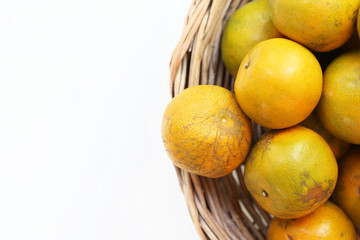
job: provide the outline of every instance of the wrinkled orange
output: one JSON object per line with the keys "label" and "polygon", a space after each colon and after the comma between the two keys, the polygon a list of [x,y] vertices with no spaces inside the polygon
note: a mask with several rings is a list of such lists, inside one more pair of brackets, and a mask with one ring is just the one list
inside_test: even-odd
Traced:
{"label": "wrinkled orange", "polygon": [[272,130],[265,134],[255,145],[252,149],[245,163],[245,167],[244,178],[246,187],[261,207],[273,215],[279,218],[296,218],[304,216],[313,211],[329,198],[335,187],[338,172],[337,163],[331,149],[324,139],[318,134],[312,130],[301,126],[297,126],[283,130]]}
{"label": "wrinkled orange", "polygon": [[175,165],[189,172],[208,177],[215,178],[228,174],[241,164],[247,155],[250,147],[251,139],[251,123],[247,116],[243,113],[237,102],[233,93],[226,89],[218,86],[206,85],[202,85],[188,88],[172,99],[167,106],[163,116],[162,125],[162,137],[165,148],[170,158]]}

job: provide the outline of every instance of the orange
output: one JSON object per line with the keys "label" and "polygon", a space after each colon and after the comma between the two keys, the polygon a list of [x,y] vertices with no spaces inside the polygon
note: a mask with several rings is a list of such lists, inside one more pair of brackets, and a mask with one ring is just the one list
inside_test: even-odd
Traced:
{"label": "orange", "polygon": [[336,160],[331,149],[324,139],[318,134],[312,130],[301,126],[297,126],[283,130],[273,130],[265,134],[255,145],[252,149],[245,163],[245,167],[244,178],[246,187],[261,207],[273,215],[279,218],[296,218],[304,216],[313,211],[329,198],[335,187],[338,172]]}
{"label": "orange", "polygon": [[350,144],[340,139],[335,137],[323,126],[316,113],[317,112],[312,112],[309,117],[299,124],[303,126],[311,129],[318,133],[320,136],[324,138],[331,148],[336,158],[339,159],[346,153],[350,146]]}
{"label": "orange", "polygon": [[266,40],[253,47],[245,57],[242,62],[237,75],[235,83],[235,91],[236,97],[241,107],[247,116],[263,127],[274,129],[279,129],[293,126],[304,120],[313,110],[317,104],[320,98],[322,90],[322,71],[319,63],[313,54],[303,46],[290,40],[279,38]]}
{"label": "orange", "polygon": [[206,85],[191,87],[186,89],[170,101],[165,110],[162,122],[162,137],[165,148],[170,158],[175,165],[189,172],[208,177],[215,178],[223,176],[229,173],[241,164],[247,156],[250,147],[251,139],[251,122],[240,108],[233,93],[226,89],[218,86]]}
{"label": "orange", "polygon": [[231,17],[225,26],[221,44],[222,56],[225,66],[232,76],[236,76],[239,66],[243,58],[250,49],[258,43],[264,40],[282,36],[274,26],[270,18],[270,11],[269,0],[256,0],[249,3],[238,9]]}
{"label": "orange", "polygon": [[349,143],[360,144],[360,107],[359,109],[360,99],[360,49],[340,55],[327,68],[324,74],[324,79],[323,94],[317,108],[318,115],[321,121],[331,134]]}
{"label": "orange", "polygon": [[357,228],[360,228],[360,146],[353,146],[349,151],[339,162],[339,178],[335,189],[332,197],[335,202],[346,212]]}
{"label": "orange", "polygon": [[356,240],[356,234],[354,226],[344,212],[332,202],[328,201],[322,205],[313,212],[303,217],[296,219],[283,219],[273,218],[270,224],[267,235],[267,240],[322,240]]}
{"label": "orange", "polygon": [[339,47],[345,43],[351,36],[356,19],[359,4],[358,0],[318,0],[314,1],[308,0],[271,0],[270,5],[271,17],[276,28],[283,34],[290,38],[315,51],[322,52],[326,52]]}

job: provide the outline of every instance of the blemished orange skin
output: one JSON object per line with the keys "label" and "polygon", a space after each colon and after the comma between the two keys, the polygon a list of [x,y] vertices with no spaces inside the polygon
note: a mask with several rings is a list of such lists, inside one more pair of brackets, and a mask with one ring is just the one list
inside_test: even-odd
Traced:
{"label": "blemished orange skin", "polygon": [[342,210],[332,202],[327,201],[310,214],[298,219],[283,219],[273,218],[270,224],[267,235],[267,240],[356,240],[356,232],[354,226],[350,220]]}
{"label": "blemished orange skin", "polygon": [[349,151],[339,162],[339,176],[337,185],[332,196],[333,201],[339,205],[349,217],[357,228],[360,228],[360,147],[355,145],[349,150]]}
{"label": "blemished orange skin", "polygon": [[243,58],[251,48],[261,41],[272,38],[281,37],[282,36],[273,24],[270,18],[270,9],[269,0],[255,0],[241,7],[231,16],[224,29],[221,45],[221,51],[223,60],[226,67],[232,76],[236,77],[239,66]]}
{"label": "blemished orange skin", "polygon": [[311,129],[318,133],[327,142],[331,148],[336,158],[336,159],[340,159],[348,150],[351,145],[351,144],[344,141],[332,135],[322,124],[317,115],[315,111],[311,113],[309,117],[299,124],[303,126]]}
{"label": "blemished orange skin", "polygon": [[253,147],[245,163],[245,167],[244,178],[246,187],[261,207],[271,214],[279,218],[289,219],[301,217],[306,215],[313,211],[328,199],[335,188],[338,172],[337,163],[331,149],[324,139],[318,134],[312,130],[301,126],[297,126],[282,130],[272,130],[265,134]]}
{"label": "blemished orange skin", "polygon": [[297,43],[287,39],[278,38],[274,38],[262,42],[253,47],[244,58],[240,66],[236,79],[234,88],[236,97],[241,107],[247,116],[261,126],[272,129],[280,129],[294,126],[309,116],[316,106],[320,98],[322,91],[322,72],[320,64],[315,57],[309,50]]}
{"label": "blemished orange skin", "polygon": [[327,52],[337,48],[344,44],[350,37],[353,32],[359,5],[358,0],[301,0],[271,0],[270,3],[271,19],[278,30],[284,35],[317,52]]}
{"label": "blemished orange skin", "polygon": [[170,101],[165,110],[162,122],[162,137],[165,148],[169,157],[175,165],[187,171],[195,174],[212,178],[217,178],[228,174],[241,164],[245,159],[249,151],[252,135],[251,131],[252,127],[251,122],[241,109],[238,104],[233,93],[226,89],[218,86],[208,85],[193,86],[186,89]]}
{"label": "blemished orange skin", "polygon": [[325,71],[324,76],[324,80],[323,93],[320,101],[317,107],[317,113],[319,118],[328,131],[333,135],[344,140],[344,141],[355,144],[360,144],[360,77],[360,49],[359,49],[341,55],[331,62]]}

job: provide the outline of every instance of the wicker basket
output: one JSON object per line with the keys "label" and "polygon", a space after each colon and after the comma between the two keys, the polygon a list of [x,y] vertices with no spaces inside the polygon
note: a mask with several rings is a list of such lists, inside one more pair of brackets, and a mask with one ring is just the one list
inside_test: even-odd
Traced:
{"label": "wicker basket", "polygon": [[[267,227],[271,218],[269,214],[259,207],[245,188],[243,177],[243,167],[239,166],[233,173],[218,179],[212,179],[191,174],[175,167],[182,190],[193,221],[197,231],[202,239],[266,239]],[[170,64],[170,79],[171,91],[173,98],[187,87],[206,84],[222,86],[233,91],[234,80],[226,70],[221,59],[220,46],[222,31],[227,21],[236,9],[248,2],[239,0],[194,0],[189,10],[182,36],[173,54]],[[261,128],[254,124],[253,135],[254,142],[261,135]]]}
{"label": "wicker basket", "polygon": [[[203,239],[228,239],[265,240],[267,228],[272,217],[258,205],[246,190],[243,177],[243,164],[230,174],[218,179],[212,179],[191,174],[175,166],[181,189],[183,193],[192,219],[199,235]],[[170,85],[172,98],[188,87],[198,85],[219,85],[233,91],[234,80],[226,70],[221,58],[220,45],[223,29],[230,16],[240,7],[248,2],[248,0],[194,0],[189,10],[181,38],[173,53],[170,65]],[[262,135],[262,128],[253,123],[253,143]]]}

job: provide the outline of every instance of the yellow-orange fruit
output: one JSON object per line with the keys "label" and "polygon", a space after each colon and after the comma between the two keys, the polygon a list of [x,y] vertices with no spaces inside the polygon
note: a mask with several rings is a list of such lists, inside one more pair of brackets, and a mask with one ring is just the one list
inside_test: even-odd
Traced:
{"label": "yellow-orange fruit", "polygon": [[246,157],[250,148],[251,138],[251,123],[247,116],[243,113],[237,102],[233,93],[226,89],[218,86],[206,85],[202,85],[188,88],[172,99],[167,106],[163,116],[162,125],[162,137],[165,148],[170,158],[175,165],[189,172],[208,177],[215,178],[228,174],[242,163]]}
{"label": "yellow-orange fruit", "polygon": [[328,131],[335,136],[342,139],[347,142],[355,144],[360,144],[360,92],[360,49],[339,55],[327,68],[324,74],[324,80],[323,93],[317,108],[317,113],[319,118]]}
{"label": "yellow-orange fruit", "polygon": [[356,227],[360,229],[360,146],[354,145],[349,151],[339,162],[339,176],[337,184],[333,194],[332,198],[345,212],[350,218],[353,222]]}
{"label": "yellow-orange fruit", "polygon": [[270,224],[267,235],[267,240],[322,240],[356,240],[356,233],[353,225],[350,220],[342,210],[332,202],[329,201],[318,207],[313,213],[297,219],[285,219],[273,218]]}
{"label": "yellow-orange fruit", "polygon": [[241,7],[231,16],[224,29],[221,45],[222,58],[227,69],[232,76],[236,77],[238,69],[243,58],[251,48],[261,41],[272,38],[280,37],[282,36],[273,24],[270,18],[270,11],[269,0],[255,0]]}
{"label": "yellow-orange fruit", "polygon": [[282,130],[273,130],[265,134],[255,145],[252,149],[245,163],[245,170],[244,175],[245,185],[251,194],[259,204],[263,208],[271,214],[279,218],[296,218],[304,216],[313,211],[329,198],[335,187],[338,172],[337,163],[331,149],[324,139],[318,134],[312,130],[301,126],[297,126]]}
{"label": "yellow-orange fruit", "polygon": [[353,31],[359,5],[358,0],[318,0],[314,1],[308,0],[271,0],[270,5],[271,17],[274,24],[281,33],[290,38],[315,51],[322,52],[326,52],[339,47],[345,43],[350,37]]}
{"label": "yellow-orange fruit", "polygon": [[279,129],[293,126],[307,118],[316,106],[320,98],[322,91],[322,71],[319,63],[315,57],[309,50],[297,43],[287,39],[278,38],[274,38],[262,42],[253,47],[244,58],[239,69],[236,79],[234,88],[237,100],[246,115],[260,125],[267,128],[274,129]]}

